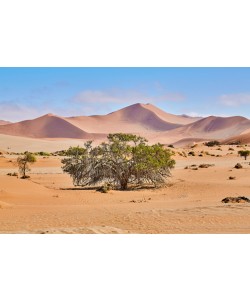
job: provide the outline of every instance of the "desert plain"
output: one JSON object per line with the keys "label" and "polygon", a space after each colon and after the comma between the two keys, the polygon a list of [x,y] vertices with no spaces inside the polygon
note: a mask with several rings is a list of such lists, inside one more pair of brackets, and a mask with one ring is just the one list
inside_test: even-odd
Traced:
{"label": "desert plain", "polygon": [[[101,193],[93,189],[86,189],[74,187],[69,174],[63,174],[61,167],[61,156],[38,157],[38,161],[32,166],[29,179],[24,180],[14,176],[5,175],[11,172],[17,172],[17,168],[13,163],[17,156],[3,153],[0,158],[0,233],[163,233],[250,233],[250,203],[235,203],[227,204],[220,202],[223,198],[231,196],[245,196],[250,198],[250,161],[236,155],[239,147],[225,145],[209,148],[200,142],[193,150],[196,156],[183,156],[183,152],[187,154],[191,149],[185,148],[174,148],[176,165],[168,182],[167,186],[159,189],[147,188],[126,191],[112,190],[107,193]],[[243,169],[234,169],[235,163],[242,163]],[[199,168],[200,164],[211,164],[209,168]],[[228,179],[235,176],[233,180]]]}
{"label": "desert plain", "polygon": [[[238,155],[238,150],[250,150],[250,120],[241,116],[225,117],[208,116],[203,118],[169,114],[150,104],[137,103],[106,115],[63,117],[48,114],[38,118],[14,123],[1,121],[0,130],[0,233],[167,233],[250,233],[250,203],[221,203],[225,197],[242,197],[250,198],[250,157],[246,160]],[[84,140],[92,140],[97,144],[107,137],[108,133],[118,132],[138,134],[147,138],[151,144],[160,142],[174,152],[175,167],[172,171],[166,186],[156,189],[151,186],[125,191],[111,190],[107,193],[101,193],[94,187],[85,188],[73,186],[71,177],[62,171],[61,156],[37,156],[37,162],[32,166],[29,179],[22,179],[16,176],[7,176],[8,173],[19,172],[15,162],[19,153],[26,151],[34,152],[43,151],[51,153],[60,150],[65,150],[72,146],[83,146]],[[220,145],[209,147],[204,143],[219,139]],[[234,168],[237,163],[242,165],[241,169]],[[204,164],[209,166],[202,169]]]}

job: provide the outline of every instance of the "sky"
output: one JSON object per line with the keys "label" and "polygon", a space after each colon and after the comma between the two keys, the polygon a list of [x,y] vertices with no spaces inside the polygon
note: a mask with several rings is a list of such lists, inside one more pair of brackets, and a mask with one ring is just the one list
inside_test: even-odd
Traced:
{"label": "sky", "polygon": [[170,113],[177,114],[185,114],[193,116],[228,116],[239,115],[250,118],[250,68],[125,68],[54,68],[50,67],[38,68],[23,68],[0,68],[0,120],[17,121],[35,118],[48,113],[64,116],[71,116],[105,114],[135,103],[150,103]]}

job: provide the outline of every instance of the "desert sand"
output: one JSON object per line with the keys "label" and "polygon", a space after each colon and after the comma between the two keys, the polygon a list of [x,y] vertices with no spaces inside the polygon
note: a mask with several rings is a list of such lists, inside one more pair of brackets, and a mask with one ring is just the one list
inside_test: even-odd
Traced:
{"label": "desert sand", "polygon": [[[227,143],[250,143],[250,120],[240,116],[195,118],[183,115],[169,114],[150,104],[137,103],[105,115],[64,117],[48,114],[35,119],[12,123],[5,121],[0,122],[0,233],[7,233],[250,233],[250,203],[225,204],[220,201],[227,197],[244,196],[250,199],[250,166],[248,161],[236,155],[239,149],[250,149],[250,146],[225,145]],[[93,140],[95,145],[106,139],[107,134],[116,132],[133,133],[147,138],[151,144],[160,142],[166,146],[172,144],[176,148],[171,148],[175,153],[176,166],[166,187],[157,189],[151,187],[138,190],[122,191],[113,190],[105,194],[98,192],[96,188],[88,189],[75,188],[70,177],[62,172],[60,156],[38,157],[38,161],[32,166],[29,179],[24,180],[6,174],[19,171],[14,163],[17,157],[16,153],[27,151],[34,152],[53,152],[67,149],[71,146],[83,145],[86,140]],[[202,142],[217,138],[224,146],[206,147]],[[234,169],[235,164],[241,162],[243,169]],[[210,164],[209,168],[199,168],[199,164]],[[194,150],[195,156],[187,155]],[[191,147],[196,143],[196,147]]]}
{"label": "desert sand", "polygon": [[[33,165],[30,174],[30,179],[23,180],[13,176],[6,176],[10,172],[17,172],[17,167],[12,163],[16,160],[16,155],[3,154],[0,158],[0,233],[7,233],[250,233],[250,203],[225,204],[220,201],[224,198],[231,196],[245,196],[250,198],[250,159],[246,160],[237,156],[237,151],[242,148],[235,146],[225,146],[209,148],[201,143],[193,149],[195,156],[182,156],[183,150],[186,154],[192,149],[184,148],[175,149],[176,166],[166,187],[158,189],[153,188],[125,191],[111,191],[106,194],[101,193],[93,189],[86,190],[73,187],[70,176],[62,173],[60,157],[39,157],[37,162]],[[214,165],[207,168],[199,168],[198,166],[204,163]],[[239,162],[243,165],[243,169],[235,169],[234,165]],[[195,164],[198,167],[184,168]],[[229,180],[229,176],[235,177],[235,180]],[[227,150],[231,147],[235,151]]]}

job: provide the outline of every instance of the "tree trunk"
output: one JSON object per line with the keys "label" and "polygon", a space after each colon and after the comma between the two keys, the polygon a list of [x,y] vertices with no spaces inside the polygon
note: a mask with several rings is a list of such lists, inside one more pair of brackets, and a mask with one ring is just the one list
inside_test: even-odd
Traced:
{"label": "tree trunk", "polygon": [[120,182],[121,190],[127,190],[128,186],[128,182],[124,180]]}
{"label": "tree trunk", "polygon": [[26,163],[24,163],[23,174],[24,179],[26,176]]}

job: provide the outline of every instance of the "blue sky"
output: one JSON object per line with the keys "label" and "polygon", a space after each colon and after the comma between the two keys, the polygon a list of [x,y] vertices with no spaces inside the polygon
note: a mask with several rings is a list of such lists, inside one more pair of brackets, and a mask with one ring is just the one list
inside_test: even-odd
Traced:
{"label": "blue sky", "polygon": [[250,68],[0,68],[0,119],[15,121],[34,118],[47,113],[52,113],[63,116],[105,114],[134,103],[151,103],[168,112],[176,114],[187,114],[195,116],[203,116],[214,115],[225,116],[240,115],[250,118]]}

